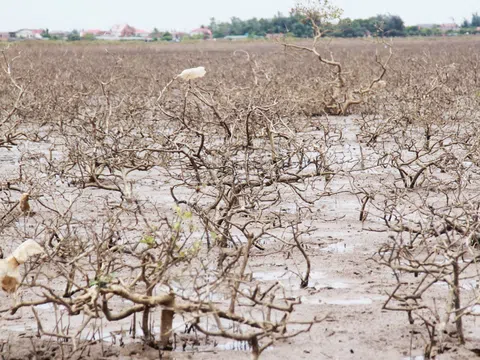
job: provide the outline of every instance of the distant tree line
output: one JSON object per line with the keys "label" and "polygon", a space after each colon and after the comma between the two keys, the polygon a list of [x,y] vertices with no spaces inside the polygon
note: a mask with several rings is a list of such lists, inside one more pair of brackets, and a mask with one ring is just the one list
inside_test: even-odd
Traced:
{"label": "distant tree line", "polygon": [[158,28],[154,28],[154,29],[150,35],[150,36],[153,40],[154,41],[172,41],[173,39],[173,35],[169,32],[161,32]]}
{"label": "distant tree line", "polygon": [[[214,38],[222,38],[229,35],[235,35],[264,36],[267,34],[279,34],[281,33],[301,38],[313,37],[312,28],[308,22],[300,15],[294,14],[286,16],[279,13],[271,19],[260,19],[254,18],[247,20],[242,20],[236,17],[232,17],[230,22],[217,22],[214,17],[210,19],[210,23],[208,27],[212,30]],[[360,37],[372,34],[381,33],[388,36],[405,36],[405,27],[404,22],[401,17],[394,15],[378,15],[367,19],[357,19],[353,20],[349,18],[342,19],[336,24],[325,24],[324,27],[329,36],[342,37]]]}
{"label": "distant tree line", "polygon": [[[217,22],[215,18],[211,18],[208,26],[212,31],[214,38],[221,38],[231,35],[247,35],[251,37],[261,36],[262,37],[268,34],[284,34],[300,38],[307,38],[313,35],[311,26],[303,17],[294,13],[286,16],[279,13],[271,19],[255,18],[243,20],[233,16],[229,22]],[[426,28],[422,28],[418,26],[410,26],[406,27],[403,20],[399,15],[379,15],[364,19],[355,19],[345,18],[334,24],[332,23],[324,24],[326,35],[334,37],[361,37],[370,35],[389,36],[427,36],[440,35],[444,33],[439,25]],[[476,27],[480,26],[480,16],[473,13],[471,21],[465,20],[462,27],[457,33],[476,32]],[[452,32],[456,31],[447,31],[447,33]]]}
{"label": "distant tree line", "polygon": [[[344,18],[334,24],[330,23],[323,24],[323,28],[327,36],[348,38],[357,37],[362,37],[371,35],[395,37],[400,36],[438,36],[444,34],[471,34],[480,33],[480,15],[473,13],[471,20],[465,19],[462,24],[460,29],[443,31],[439,25],[432,25],[428,27],[410,26],[405,26],[403,19],[397,15],[379,15],[364,19],[356,19]],[[263,18],[259,19],[255,18],[244,20],[233,16],[229,22],[217,22],[215,18],[211,18],[208,27],[212,32],[214,38],[221,38],[232,35],[247,35],[252,38],[265,36],[269,34],[280,34],[300,38],[309,38],[313,36],[313,31],[311,26],[305,18],[300,15],[293,13],[287,16],[278,13],[273,18],[267,19]],[[149,36],[155,41],[173,41],[173,35],[169,32],[162,32],[155,28]],[[75,30],[68,35],[68,41],[86,40],[94,40],[95,36],[91,34],[85,34],[81,37],[79,31]],[[41,35],[45,38],[55,40],[59,38],[50,34],[46,28]],[[199,35],[188,38],[195,39],[204,38]]]}
{"label": "distant tree line", "polygon": [[479,13],[473,13],[472,16],[471,21],[468,21],[466,18],[462,24],[462,28],[475,28],[480,27],[480,15],[477,14]]}

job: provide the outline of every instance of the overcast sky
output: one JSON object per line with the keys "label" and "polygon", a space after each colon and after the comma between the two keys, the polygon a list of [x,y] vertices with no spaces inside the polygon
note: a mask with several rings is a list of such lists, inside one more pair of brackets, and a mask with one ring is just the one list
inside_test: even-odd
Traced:
{"label": "overcast sky", "polygon": [[[244,19],[255,17],[271,17],[279,11],[286,15],[296,0],[136,0],[0,0],[0,31],[11,31],[23,28],[48,28],[52,30],[89,29],[95,28],[108,29],[114,24],[126,22],[133,26],[149,30],[156,26],[162,30],[190,30],[203,24],[208,25],[210,17],[214,17],[219,21],[225,21],[234,16]],[[451,22],[453,17],[458,24],[466,17],[470,18],[472,12],[480,12],[480,0],[335,0],[337,4],[344,9],[344,17],[361,18],[388,13],[401,16],[408,25],[423,23],[440,23]]]}

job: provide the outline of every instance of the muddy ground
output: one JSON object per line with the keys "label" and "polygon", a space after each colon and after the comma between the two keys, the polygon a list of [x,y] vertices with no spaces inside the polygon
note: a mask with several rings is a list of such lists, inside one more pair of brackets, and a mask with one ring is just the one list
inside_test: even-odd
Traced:
{"label": "muddy ground", "polygon": [[[388,293],[395,285],[392,273],[388,268],[378,266],[371,258],[387,239],[388,233],[370,230],[383,228],[381,220],[372,215],[363,223],[359,221],[360,206],[357,198],[349,194],[341,194],[334,197],[323,198],[315,206],[313,213],[305,216],[317,230],[308,238],[307,247],[312,263],[311,277],[308,289],[300,289],[299,271],[304,271],[302,266],[298,269],[294,263],[302,264],[300,254],[293,254],[293,258],[287,259],[282,254],[267,257],[253,256],[249,270],[255,278],[266,281],[281,281],[288,293],[301,299],[294,316],[298,320],[308,320],[315,316],[328,318],[313,327],[310,333],[301,335],[288,341],[278,342],[262,354],[262,359],[422,359],[425,342],[422,337],[423,329],[409,324],[405,313],[382,310],[383,305],[388,297]],[[199,335],[197,343],[194,334],[184,334],[185,324],[181,318],[177,318],[174,323],[176,331],[176,348],[174,352],[159,354],[158,350],[144,347],[141,343],[141,333],[138,326],[136,339],[132,339],[132,321],[128,320],[113,324],[97,322],[96,339],[103,338],[104,342],[93,346],[83,355],[87,358],[149,359],[159,358],[182,359],[246,359],[250,357],[248,344],[209,339]],[[3,359],[22,359],[31,358],[31,348],[43,349],[44,358],[53,358],[63,353],[68,359],[68,345],[47,338],[37,339],[36,334],[36,324],[32,311],[26,307],[13,316],[7,313],[0,314],[0,339],[3,343]],[[172,203],[168,196],[168,187],[161,184],[144,183],[136,189],[141,196],[155,198],[164,202],[165,210],[171,209]],[[15,171],[19,153],[16,149],[0,149],[0,167],[4,181]],[[480,326],[472,320],[467,320],[465,326],[470,349],[480,348]],[[458,351],[453,343],[452,349],[438,359],[471,359],[477,356],[475,352],[464,349]],[[45,326],[54,326],[56,313],[51,305],[36,307]],[[105,195],[99,190],[88,190],[85,195],[90,199],[100,198]],[[8,307],[14,299],[0,292],[2,308]],[[348,148],[350,153],[354,153],[357,146],[354,135],[350,134]],[[10,249],[8,239],[1,235],[0,245],[7,254]],[[338,188],[347,184],[348,180],[337,177],[332,185]],[[441,297],[446,291],[439,285],[434,293]],[[338,119],[348,127],[353,127],[351,119]],[[84,211],[103,211],[99,208],[85,206]],[[70,318],[72,327],[82,319]],[[296,208],[286,207],[285,211],[296,212]],[[368,184],[369,178],[365,177],[363,181]],[[22,220],[26,225],[29,219]],[[92,330],[87,336],[92,337]]]}

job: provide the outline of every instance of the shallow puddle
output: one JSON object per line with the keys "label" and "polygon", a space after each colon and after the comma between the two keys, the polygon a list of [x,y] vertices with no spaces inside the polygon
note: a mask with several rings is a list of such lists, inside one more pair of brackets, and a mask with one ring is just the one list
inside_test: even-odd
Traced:
{"label": "shallow puddle", "polygon": [[21,325],[17,325],[7,326],[7,330],[17,332],[24,333],[37,331],[37,326],[35,325],[29,325],[19,324]]}
{"label": "shallow puddle", "polygon": [[52,310],[54,309],[54,305],[52,303],[48,303],[46,304],[36,305],[35,308],[37,309],[48,310]]}
{"label": "shallow puddle", "polygon": [[316,283],[312,286],[317,290],[322,289],[346,289],[352,287],[348,284],[340,281],[331,281],[333,282],[328,282]]}
{"label": "shallow puddle", "polygon": [[[275,270],[273,271],[255,271],[253,274],[253,279],[261,281],[278,281],[285,287],[291,290],[300,289],[300,283],[301,281],[299,276],[287,270]],[[312,288],[316,290],[329,289],[348,289],[352,287],[351,283],[340,278],[329,278],[326,273],[318,271],[314,271],[310,273],[308,288]]]}
{"label": "shallow puddle", "polygon": [[234,341],[226,343],[220,344],[219,344],[214,348],[216,349],[228,351],[248,351],[252,350],[250,344],[246,341]]}
{"label": "shallow puddle", "polygon": [[301,297],[301,302],[305,304],[318,304],[333,305],[346,306],[365,305],[369,305],[373,303],[373,299],[365,297],[361,297],[352,299],[325,298],[315,297],[307,297],[303,296],[305,297]]}
{"label": "shallow puddle", "polygon": [[[271,271],[255,271],[252,275],[254,280],[268,281],[289,280],[293,282],[299,282],[300,280],[299,276],[292,272],[288,270],[275,270]],[[326,274],[322,272],[314,271],[310,273],[310,280],[316,280],[325,278]]]}
{"label": "shallow puddle", "polygon": [[[476,290],[479,289],[479,281],[475,279],[470,279],[466,280],[461,280],[460,284],[461,288],[468,291],[472,290]],[[436,285],[447,288],[448,286],[448,284],[447,283],[442,281],[443,282],[438,282],[434,285]]]}
{"label": "shallow puddle", "polygon": [[[248,341],[231,341],[223,343],[220,344],[212,345],[196,346],[184,349],[187,352],[198,352],[215,350],[224,351],[230,351],[251,352],[251,347]],[[271,346],[264,351],[271,351],[275,347]]]}
{"label": "shallow puddle", "polygon": [[[196,345],[188,344],[184,349],[182,340],[178,341],[174,352],[189,352],[193,353],[198,352],[225,351],[243,351],[247,352],[251,351],[251,345],[246,341],[235,341],[223,342],[219,344],[211,343],[203,345]],[[94,333],[86,331],[81,337],[84,340],[100,340],[110,344],[124,344],[138,342],[142,342],[142,332],[137,329],[137,335],[135,339],[130,335],[128,330],[108,331],[106,326],[99,335],[99,329],[96,329]],[[8,330],[24,334],[34,335],[37,330],[37,326],[21,325],[8,326]],[[159,327],[154,330],[156,336],[158,336]],[[266,351],[271,351],[274,347],[269,347]]]}
{"label": "shallow puddle", "polygon": [[326,304],[333,305],[349,306],[352,305],[368,305],[373,303],[372,299],[368,298],[359,298],[355,299],[323,299],[320,301]]}
{"label": "shallow puddle", "polygon": [[331,244],[321,249],[321,251],[327,252],[338,253],[343,253],[352,252],[354,249],[354,247],[350,245],[351,246],[346,246],[348,245],[344,242],[341,242],[337,243]]}

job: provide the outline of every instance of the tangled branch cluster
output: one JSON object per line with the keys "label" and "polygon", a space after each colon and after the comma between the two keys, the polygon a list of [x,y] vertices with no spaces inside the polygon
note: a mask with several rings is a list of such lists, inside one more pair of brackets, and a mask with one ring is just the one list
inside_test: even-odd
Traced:
{"label": "tangled branch cluster", "polygon": [[[44,251],[23,264],[12,305],[1,312],[14,314],[32,306],[38,334],[67,341],[71,355],[80,357],[94,340],[101,321],[129,326],[135,336],[139,316],[142,337],[148,344],[165,349],[174,347],[179,326],[188,326],[182,341],[196,341],[188,337],[191,329],[205,336],[247,341],[255,359],[273,343],[307,332],[326,315],[320,311],[303,322],[293,317],[300,298],[276,281],[259,279],[254,270],[256,259],[282,258],[299,266],[299,287],[308,287],[311,269],[310,253],[303,241],[320,219],[314,207],[322,199],[346,193],[359,199],[359,219],[373,231],[385,233],[385,243],[373,258],[394,274],[384,309],[406,312],[409,323],[423,327],[427,357],[447,350],[450,342],[467,343],[464,329],[478,313],[479,288],[466,286],[478,280],[479,138],[479,56],[468,51],[469,43],[439,41],[423,52],[415,47],[426,45],[399,43],[393,48],[391,42],[331,44],[323,38],[320,18],[310,17],[317,35],[312,46],[299,43],[248,45],[241,51],[227,43],[221,51],[213,44],[206,44],[201,53],[194,44],[180,47],[76,45],[38,44],[3,48],[0,81],[0,151],[13,160],[2,162],[0,231],[4,253],[11,254],[24,239],[34,239]],[[57,317],[52,327],[40,309],[50,307]]]}

